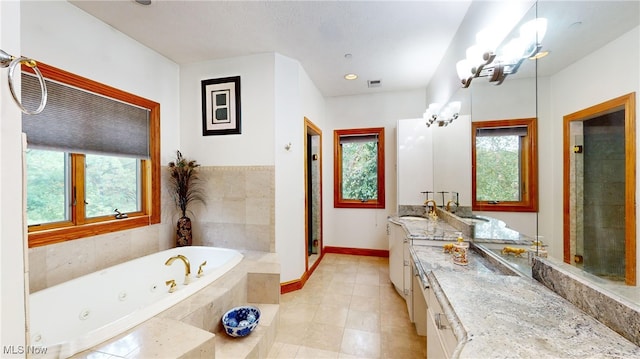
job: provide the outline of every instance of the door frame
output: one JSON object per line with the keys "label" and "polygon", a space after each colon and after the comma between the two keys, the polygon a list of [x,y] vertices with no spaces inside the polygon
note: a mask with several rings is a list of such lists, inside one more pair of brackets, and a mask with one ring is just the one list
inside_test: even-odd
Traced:
{"label": "door frame", "polygon": [[[305,268],[308,277],[318,265],[324,255],[323,234],[323,201],[322,180],[323,176],[322,155],[322,130],[306,117],[304,117],[304,167],[305,211],[305,234],[304,238],[305,242],[304,248]],[[307,140],[309,135],[319,136],[319,177],[319,220],[320,224],[319,233],[319,252],[318,259],[312,264],[312,268],[309,268],[309,257],[308,253],[309,233],[309,206],[311,199],[311,195],[308,190],[308,185],[310,180],[308,177],[309,155],[308,150],[308,142]]]}
{"label": "door frame", "polygon": [[635,121],[636,113],[635,102],[636,94],[634,92],[564,116],[563,141],[563,224],[564,263],[572,264],[571,252],[570,223],[570,146],[570,126],[573,121],[584,121],[617,111],[624,110],[625,122],[625,284],[635,286],[636,282],[636,212],[635,208],[636,198],[636,143]]}

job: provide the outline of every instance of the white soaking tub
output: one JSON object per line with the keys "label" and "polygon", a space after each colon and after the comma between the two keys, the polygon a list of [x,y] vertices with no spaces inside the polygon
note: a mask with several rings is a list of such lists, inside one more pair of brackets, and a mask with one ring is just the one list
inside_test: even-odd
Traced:
{"label": "white soaking tub", "polygon": [[[175,248],[139,258],[89,274],[31,294],[29,307],[31,346],[46,347],[47,357],[65,358],[94,346],[123,332],[145,321],[183,300],[214,281],[239,263],[244,256],[236,250],[212,247],[191,246]],[[168,266],[165,262],[180,253],[189,260],[191,268],[190,283],[185,286],[185,266],[182,260],[178,259]],[[169,286],[164,282],[174,279],[177,285],[174,293],[169,293]],[[197,279],[198,268],[204,261],[208,262],[203,268],[203,275]]]}

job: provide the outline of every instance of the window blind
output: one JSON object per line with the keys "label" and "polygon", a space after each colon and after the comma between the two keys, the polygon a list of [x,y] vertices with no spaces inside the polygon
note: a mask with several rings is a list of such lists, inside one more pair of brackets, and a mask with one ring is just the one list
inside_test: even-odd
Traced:
{"label": "window blind", "polygon": [[515,126],[511,127],[498,127],[492,128],[488,127],[484,128],[476,128],[476,137],[499,136],[527,136],[528,131],[527,126]]}
{"label": "window blind", "polygon": [[[48,99],[45,109],[38,115],[22,115],[22,130],[27,134],[27,147],[78,153],[85,153],[150,159],[149,138],[149,110],[52,81],[46,80]],[[38,106],[41,94],[37,78],[27,73],[22,73],[22,100],[27,108],[34,108]]]}
{"label": "window blind", "polygon": [[367,134],[365,135],[341,135],[339,139],[340,143],[340,144],[349,143],[355,143],[374,142],[378,143],[378,135],[376,134]]}

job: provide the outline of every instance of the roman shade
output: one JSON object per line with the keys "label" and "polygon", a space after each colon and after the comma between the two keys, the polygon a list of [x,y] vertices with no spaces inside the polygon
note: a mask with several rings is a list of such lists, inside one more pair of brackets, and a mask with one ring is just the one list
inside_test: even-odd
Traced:
{"label": "roman shade", "polygon": [[523,126],[498,127],[492,127],[476,128],[476,137],[501,136],[527,136],[528,130],[527,125]]}
{"label": "roman shade", "polygon": [[358,134],[354,135],[340,135],[339,139],[340,143],[340,144],[349,143],[353,143],[378,142],[378,135],[376,134]]}
{"label": "roman shade", "polygon": [[[22,130],[27,134],[27,147],[78,153],[132,157],[150,159],[149,138],[149,110],[52,81],[46,80],[48,99],[45,109],[38,115],[22,115]],[[27,73],[22,73],[22,100],[27,108],[35,108],[40,100],[40,88],[37,78]]]}

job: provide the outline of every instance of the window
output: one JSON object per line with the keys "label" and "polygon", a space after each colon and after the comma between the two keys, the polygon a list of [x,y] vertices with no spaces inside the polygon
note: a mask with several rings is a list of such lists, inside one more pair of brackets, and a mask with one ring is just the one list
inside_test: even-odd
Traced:
{"label": "window", "polygon": [[385,208],[384,171],[384,128],[366,128],[358,129],[334,130],[334,208]]}
{"label": "window", "polygon": [[[30,247],[37,246],[160,223],[159,103],[157,103],[40,63],[39,68],[46,79],[50,99],[42,114],[23,117],[23,130],[27,135],[26,167],[27,207],[27,219]],[[23,99],[27,105],[34,94],[30,89],[29,70],[23,67]],[[98,104],[87,105],[85,95],[96,97]],[[128,118],[130,110],[144,115],[142,119]],[[127,216],[116,216],[116,209]],[[86,108],[91,108],[91,116],[87,115]],[[60,93],[69,90],[75,95]],[[39,100],[39,88],[34,97]]]}
{"label": "window", "polygon": [[472,122],[472,209],[480,211],[502,211],[537,212],[537,154],[536,123],[535,119],[518,119],[478,122]]}

